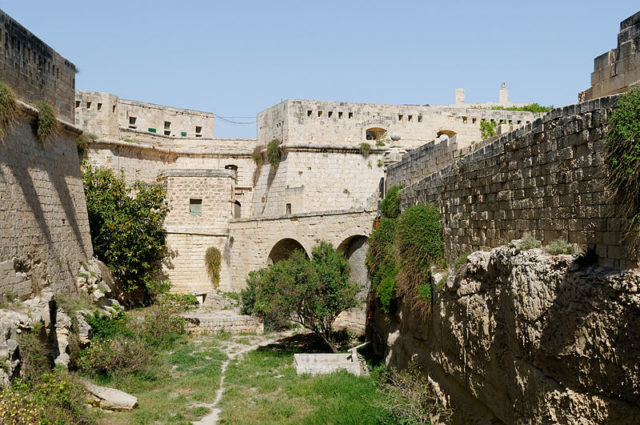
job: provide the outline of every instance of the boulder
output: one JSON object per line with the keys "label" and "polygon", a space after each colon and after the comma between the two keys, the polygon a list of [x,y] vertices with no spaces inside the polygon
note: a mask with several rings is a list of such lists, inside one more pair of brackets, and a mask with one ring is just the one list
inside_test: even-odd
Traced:
{"label": "boulder", "polygon": [[103,409],[114,410],[131,410],[139,405],[136,397],[116,389],[96,385],[87,381],[82,381],[90,396],[90,403]]}

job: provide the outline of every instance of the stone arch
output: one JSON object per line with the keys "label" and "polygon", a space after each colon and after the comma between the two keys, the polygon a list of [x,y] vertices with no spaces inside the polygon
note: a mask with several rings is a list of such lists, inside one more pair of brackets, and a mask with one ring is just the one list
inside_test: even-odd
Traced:
{"label": "stone arch", "polygon": [[439,130],[437,133],[437,137],[439,138],[444,135],[448,137],[449,138],[454,138],[452,137],[456,136],[456,132],[452,130]]}
{"label": "stone arch", "polygon": [[361,298],[364,299],[370,287],[370,282],[367,269],[365,264],[366,254],[368,250],[368,236],[360,234],[357,234],[347,237],[343,242],[338,245],[337,249],[343,252],[351,265],[351,279],[359,283],[362,287],[360,294]]}
{"label": "stone arch", "polygon": [[365,139],[369,141],[375,141],[383,138],[387,132],[387,130],[381,127],[370,127],[365,130]]}
{"label": "stone arch", "polygon": [[278,241],[271,249],[269,254],[267,258],[267,265],[272,265],[279,261],[289,258],[294,250],[302,250],[308,257],[308,252],[301,243],[294,239],[290,238],[285,238]]}
{"label": "stone arch", "polygon": [[242,216],[241,207],[242,209],[241,204],[240,202],[236,200],[233,204],[233,218],[241,218]]}

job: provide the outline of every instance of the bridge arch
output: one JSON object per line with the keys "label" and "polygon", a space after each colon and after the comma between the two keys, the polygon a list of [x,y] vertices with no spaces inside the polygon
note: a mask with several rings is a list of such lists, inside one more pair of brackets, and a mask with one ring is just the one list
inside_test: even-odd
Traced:
{"label": "bridge arch", "polygon": [[308,252],[301,243],[294,239],[290,238],[285,238],[278,241],[271,249],[267,258],[267,265],[271,265],[276,263],[282,260],[290,258],[294,250],[300,250],[304,252],[307,257],[309,256]]}
{"label": "bridge arch", "polygon": [[359,283],[361,287],[361,295],[365,298],[370,286],[370,282],[367,268],[365,263],[366,255],[368,248],[368,236],[360,234],[356,234],[346,238],[339,244],[337,249],[344,253],[351,266],[351,279]]}

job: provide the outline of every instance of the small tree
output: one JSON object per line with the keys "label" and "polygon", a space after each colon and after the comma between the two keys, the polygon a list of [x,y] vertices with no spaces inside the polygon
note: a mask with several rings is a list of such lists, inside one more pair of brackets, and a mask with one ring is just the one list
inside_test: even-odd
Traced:
{"label": "small tree", "polygon": [[87,165],[83,170],[83,179],[93,247],[97,257],[108,265],[120,289],[125,292],[140,291],[145,298],[149,298],[148,284],[162,276],[162,262],[166,254],[166,232],[162,225],[169,209],[165,201],[166,191],[161,185],[137,182],[131,187],[127,187],[123,177],[116,177],[111,170],[104,168],[93,168]]}
{"label": "small tree", "polygon": [[337,351],[332,332],[332,326],[337,316],[342,312],[358,305],[357,293],[360,285],[349,280],[350,266],[347,260],[341,252],[337,251],[328,242],[320,242],[312,249],[312,260],[308,259],[303,251],[295,250],[290,258],[280,261],[266,269],[251,273],[247,281],[247,289],[242,292],[243,311],[254,314],[271,323],[282,324],[289,320],[293,320],[322,338],[335,353]]}

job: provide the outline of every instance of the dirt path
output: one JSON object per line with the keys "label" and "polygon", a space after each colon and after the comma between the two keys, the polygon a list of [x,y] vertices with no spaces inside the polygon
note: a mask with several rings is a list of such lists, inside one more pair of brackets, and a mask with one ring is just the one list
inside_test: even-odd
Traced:
{"label": "dirt path", "polygon": [[[228,359],[223,362],[221,366],[221,376],[219,386],[213,403],[207,404],[204,403],[195,405],[197,407],[206,407],[211,409],[211,412],[200,420],[192,423],[195,425],[217,425],[221,411],[219,404],[221,400],[225,389],[224,384],[226,369],[231,361],[244,354],[264,346],[271,344],[284,337],[290,336],[292,332],[276,333],[271,337],[257,336],[238,336],[231,339],[221,350],[227,355]],[[239,343],[234,340],[250,338],[252,340],[250,345]]]}

